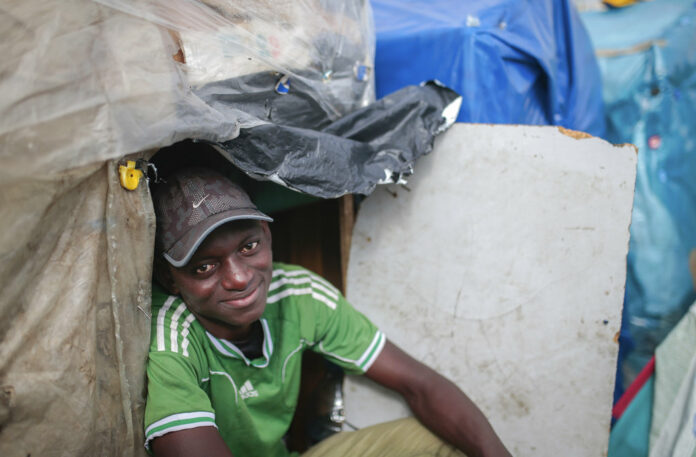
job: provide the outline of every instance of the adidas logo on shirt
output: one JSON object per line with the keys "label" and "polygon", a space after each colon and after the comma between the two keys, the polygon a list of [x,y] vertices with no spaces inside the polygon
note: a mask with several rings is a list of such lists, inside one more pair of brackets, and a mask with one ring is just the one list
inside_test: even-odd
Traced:
{"label": "adidas logo on shirt", "polygon": [[242,399],[246,399],[252,397],[258,397],[258,393],[249,380],[247,380],[242,386],[240,389],[240,395]]}

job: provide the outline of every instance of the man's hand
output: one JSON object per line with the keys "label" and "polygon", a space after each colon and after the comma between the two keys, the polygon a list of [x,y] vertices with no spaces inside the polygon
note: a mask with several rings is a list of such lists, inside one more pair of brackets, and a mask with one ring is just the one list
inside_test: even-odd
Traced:
{"label": "man's hand", "polygon": [[153,440],[151,444],[152,449],[156,457],[232,457],[232,454],[216,428],[211,426],[204,426],[172,432],[166,434]]}
{"label": "man's hand", "polygon": [[469,398],[454,384],[430,368],[415,360],[390,342],[388,340],[380,355],[367,372],[366,376],[384,386],[401,394],[405,399],[418,419],[433,432],[471,457],[483,456],[512,457],[504,446],[483,414]]}

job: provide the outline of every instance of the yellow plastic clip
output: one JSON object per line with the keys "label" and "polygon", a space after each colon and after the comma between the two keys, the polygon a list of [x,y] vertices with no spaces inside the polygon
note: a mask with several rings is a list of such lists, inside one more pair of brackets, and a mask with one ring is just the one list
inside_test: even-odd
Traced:
{"label": "yellow plastic clip", "polygon": [[141,170],[135,168],[137,162],[129,160],[126,165],[120,165],[119,168],[120,182],[123,187],[128,190],[135,190],[138,186],[143,173]]}
{"label": "yellow plastic clip", "polygon": [[604,0],[604,3],[616,8],[620,8],[624,7],[637,3],[637,0]]}

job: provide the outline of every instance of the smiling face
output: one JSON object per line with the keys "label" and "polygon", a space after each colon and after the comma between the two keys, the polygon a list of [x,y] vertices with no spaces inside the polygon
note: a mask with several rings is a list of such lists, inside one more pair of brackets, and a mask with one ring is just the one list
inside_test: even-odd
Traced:
{"label": "smiling face", "polygon": [[243,220],[226,223],[208,235],[187,264],[179,268],[168,265],[168,287],[172,293],[181,295],[188,308],[196,317],[206,330],[217,337],[235,341],[243,340],[248,334],[252,323],[259,319],[265,309],[267,294],[272,275],[271,235],[267,223],[253,220]]}

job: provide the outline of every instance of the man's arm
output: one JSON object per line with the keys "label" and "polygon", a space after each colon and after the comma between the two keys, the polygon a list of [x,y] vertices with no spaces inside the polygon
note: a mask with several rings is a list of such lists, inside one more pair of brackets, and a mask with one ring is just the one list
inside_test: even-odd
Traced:
{"label": "man's arm", "polygon": [[232,454],[216,428],[211,426],[205,426],[171,432],[156,438],[152,441],[151,445],[153,452],[156,457],[232,457]]}
{"label": "man's arm", "polygon": [[403,396],[418,419],[433,432],[466,453],[469,457],[488,456],[511,456],[500,440],[483,414],[469,398],[454,384],[430,368],[414,359],[387,340],[381,353],[366,373],[367,377],[386,387],[396,391]]}

